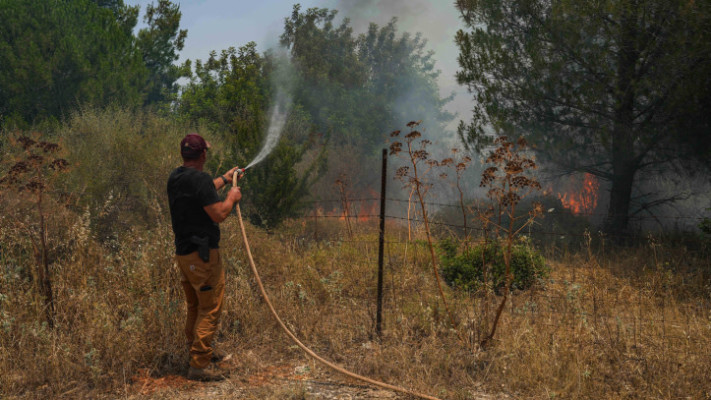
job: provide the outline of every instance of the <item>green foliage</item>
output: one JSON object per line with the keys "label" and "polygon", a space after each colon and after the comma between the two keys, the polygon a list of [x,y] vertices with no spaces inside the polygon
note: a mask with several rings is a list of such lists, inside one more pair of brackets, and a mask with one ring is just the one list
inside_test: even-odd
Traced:
{"label": "green foliage", "polygon": [[0,123],[23,127],[47,119],[57,121],[67,117],[79,106],[87,104],[102,107],[112,104],[135,106],[157,103],[166,104],[177,97],[177,79],[186,75],[187,67],[172,64],[178,59],[177,52],[183,48],[187,32],[179,29],[181,14],[178,6],[167,0],[158,0],[157,5],[149,4],[146,9],[145,21],[147,26],[134,35],[139,11],[139,6],[126,6],[123,0],[32,1],[4,0],[0,2],[0,59],[4,60],[0,66]]}
{"label": "green foliage", "polygon": [[[179,118],[193,125],[206,127],[220,136],[229,150],[223,162],[233,165],[245,166],[260,152],[269,124],[269,113],[274,101],[283,101],[276,94],[280,90],[273,90],[272,82],[280,78],[279,59],[273,54],[260,55],[253,41],[237,50],[232,48],[222,51],[219,57],[214,51],[205,63],[198,60],[195,64],[194,74],[184,91],[178,105]],[[317,167],[323,160],[322,148],[310,133],[309,116],[295,106],[289,114],[281,140],[265,161],[249,171],[246,178],[240,183],[243,189],[245,210],[254,224],[270,228],[277,226],[285,218],[294,215],[299,208],[300,202],[307,193]],[[312,163],[299,170],[296,169],[308,152],[319,154]]]}
{"label": "green foliage", "polygon": [[[460,133],[467,144],[476,145],[486,138],[485,129],[491,126],[509,136],[529,135],[541,155],[567,171],[585,171],[611,183],[608,228],[613,231],[626,230],[634,185],[647,167],[659,170],[680,163],[694,152],[682,144],[699,140],[685,140],[684,136],[693,135],[708,142],[708,115],[711,109],[708,99],[709,65],[706,61],[711,53],[708,26],[711,19],[711,3],[696,1],[619,0],[596,2],[581,0],[554,2],[542,0],[486,1],[461,1],[457,3],[468,29],[458,31],[456,38],[460,51],[458,81],[467,85],[475,97],[472,126],[461,126]],[[638,205],[642,208],[659,203],[657,199]],[[698,159],[708,166],[708,156]]]}
{"label": "green foliage", "polygon": [[[505,272],[506,268],[504,258],[505,244],[498,242],[471,245],[460,251],[461,244],[453,239],[446,239],[439,242],[439,253],[441,264],[441,273],[443,278],[450,286],[473,292],[479,290],[484,283],[484,270],[486,266],[486,281],[498,292],[505,286],[506,280]],[[513,244],[511,252],[511,272],[513,276],[511,289],[525,290],[549,275],[550,269],[546,264],[544,257],[527,242]]]}
{"label": "green foliage", "polygon": [[699,224],[699,229],[705,234],[711,236],[711,218],[706,217]]}
{"label": "green foliage", "polygon": [[219,56],[214,50],[205,62],[195,61],[194,72],[189,83],[185,86],[177,110],[180,118],[194,125],[203,125],[215,132],[224,132],[227,138],[235,146],[240,143],[238,151],[241,157],[245,159],[255,155],[259,150],[262,136],[267,124],[266,114],[271,91],[268,74],[270,67],[268,60],[257,52],[256,43],[251,42],[237,50],[232,47],[221,52]]}
{"label": "green foliage", "polygon": [[366,34],[355,36],[346,18],[337,26],[335,20],[338,11],[321,8],[311,8],[303,12],[298,4],[293,7],[292,17],[286,19],[281,44],[289,49],[291,60],[296,71],[294,101],[306,110],[319,131],[331,133],[333,145],[355,145],[376,156],[384,141],[383,133],[408,122],[413,114],[424,120],[423,130],[440,133],[453,116],[442,109],[451,98],[440,98],[436,80],[439,72],[434,69],[433,52],[425,50],[426,41],[419,35],[398,34],[395,20],[382,27],[371,24]]}
{"label": "green foliage", "polygon": [[113,8],[104,8],[89,0],[64,1],[44,0],[31,1],[15,0],[2,0],[0,4],[0,82],[0,118],[31,122],[39,118],[50,118],[61,119],[82,103],[105,105],[112,103],[135,105],[140,104],[143,96],[142,91],[147,72],[140,53],[135,47],[131,29],[135,26],[138,9],[115,4]]}
{"label": "green foliage", "polygon": [[258,226],[272,228],[280,224],[285,218],[295,216],[301,205],[301,201],[308,193],[308,180],[298,177],[293,168],[302,158],[303,150],[298,146],[290,145],[283,141],[272,151],[269,161],[259,164],[258,168],[250,170],[245,181],[245,198],[250,205],[248,215],[251,223]]}
{"label": "green foliage", "polygon": [[149,104],[159,102],[172,101],[176,99],[178,91],[177,79],[189,75],[189,63],[179,67],[173,64],[179,57],[177,53],[183,49],[185,40],[187,36],[187,30],[179,30],[181,15],[179,7],[168,0],[158,0],[158,5],[149,4],[146,9],[145,22],[149,26],[138,31],[137,44],[143,56],[143,60],[149,72],[147,83],[145,102]]}

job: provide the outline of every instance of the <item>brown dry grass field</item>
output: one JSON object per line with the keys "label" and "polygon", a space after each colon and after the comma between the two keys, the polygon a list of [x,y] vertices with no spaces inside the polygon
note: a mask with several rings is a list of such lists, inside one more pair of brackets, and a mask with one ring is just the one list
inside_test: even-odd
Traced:
{"label": "brown dry grass field", "polygon": [[[439,297],[421,231],[408,243],[405,227],[389,223],[385,255],[384,328],[381,340],[374,337],[376,299],[377,229],[374,222],[355,224],[353,237],[346,237],[342,221],[321,220],[316,232],[313,220],[292,220],[273,234],[248,226],[252,252],[276,309],[300,339],[321,355],[357,373],[445,399],[496,398],[602,398],[711,399],[711,258],[708,251],[662,240],[618,249],[598,243],[573,251],[551,246],[542,248],[552,271],[544,284],[514,294],[504,313],[494,341],[486,350],[475,346],[482,336],[482,298],[444,288],[458,326],[453,330]],[[268,398],[325,399],[304,382],[335,382],[363,389],[362,384],[338,376],[310,360],[280,332],[258,293],[233,216],[223,224],[222,255],[228,274],[225,305],[218,340],[220,348],[235,354],[236,371],[221,390],[184,380],[188,357],[182,333],[184,299],[172,258],[172,236],[168,218],[160,217],[153,229],[131,228],[117,242],[99,243],[88,216],[58,210],[48,219],[56,316],[54,330],[43,323],[42,303],[33,284],[35,268],[28,239],[10,225],[5,211],[0,238],[3,244],[0,277],[0,397],[6,399],[62,398]],[[351,398],[376,398],[365,394]]]}

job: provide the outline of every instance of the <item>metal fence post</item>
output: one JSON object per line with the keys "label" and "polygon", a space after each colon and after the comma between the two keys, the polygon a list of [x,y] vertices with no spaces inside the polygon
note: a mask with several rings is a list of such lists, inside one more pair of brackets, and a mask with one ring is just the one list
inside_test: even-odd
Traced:
{"label": "metal fence post", "polygon": [[376,334],[380,337],[382,333],[382,307],[383,275],[384,238],[385,234],[385,216],[386,194],[387,161],[387,149],[382,149],[382,164],[380,210],[379,242],[378,263],[377,301],[376,324]]}

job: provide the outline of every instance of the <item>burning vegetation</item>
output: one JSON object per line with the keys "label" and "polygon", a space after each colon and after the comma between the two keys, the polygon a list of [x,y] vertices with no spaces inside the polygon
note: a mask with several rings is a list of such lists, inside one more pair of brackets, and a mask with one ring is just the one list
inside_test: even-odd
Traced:
{"label": "burning vegetation", "polygon": [[575,176],[571,176],[567,186],[569,190],[556,194],[564,207],[576,215],[583,215],[588,216],[594,213],[598,205],[599,189],[600,185],[597,178],[593,175],[588,173],[584,173],[581,179]]}

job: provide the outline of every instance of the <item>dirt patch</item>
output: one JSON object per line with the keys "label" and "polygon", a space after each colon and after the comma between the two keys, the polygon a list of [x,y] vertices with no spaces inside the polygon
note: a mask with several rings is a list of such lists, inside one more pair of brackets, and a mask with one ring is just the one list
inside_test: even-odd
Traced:
{"label": "dirt patch", "polygon": [[149,396],[155,393],[155,392],[168,389],[173,390],[177,389],[182,390],[191,390],[197,387],[201,383],[189,380],[186,377],[178,375],[168,375],[157,377],[151,375],[151,371],[148,369],[141,369],[138,374],[132,377],[131,381],[133,382],[131,392],[141,395]]}
{"label": "dirt patch", "polygon": [[269,385],[279,381],[294,381],[296,382],[309,380],[311,377],[308,373],[304,373],[305,369],[286,364],[282,365],[268,367],[247,377],[246,380],[249,385],[255,387],[260,387]]}
{"label": "dirt patch", "polygon": [[153,376],[148,369],[144,369],[134,376],[129,390],[130,398],[135,400],[180,399],[204,400],[211,399],[323,399],[344,400],[367,399],[397,399],[401,397],[392,392],[362,385],[344,382],[338,377],[334,377],[319,369],[314,369],[306,364],[282,364],[266,366],[246,375],[238,374],[239,366],[229,379],[221,382],[197,382],[191,381],[180,375]]}

